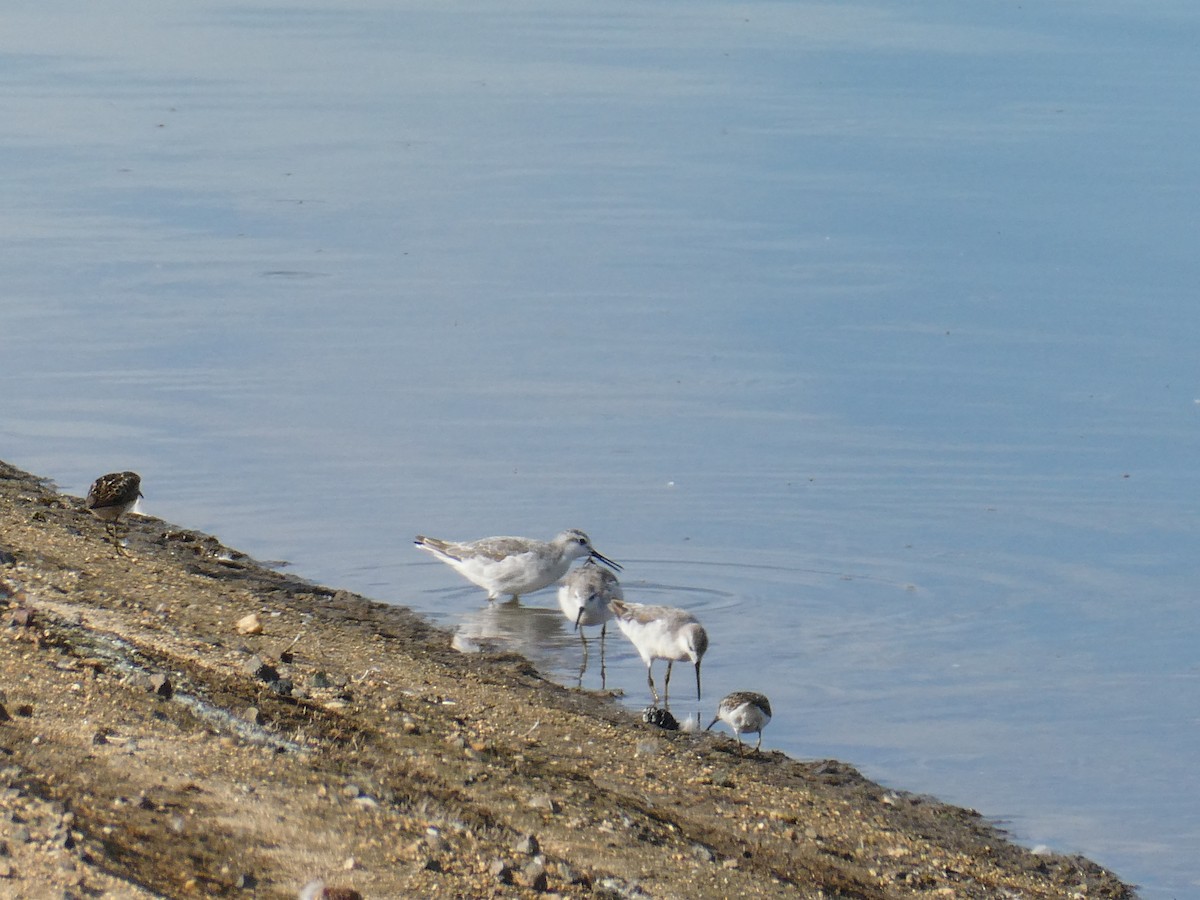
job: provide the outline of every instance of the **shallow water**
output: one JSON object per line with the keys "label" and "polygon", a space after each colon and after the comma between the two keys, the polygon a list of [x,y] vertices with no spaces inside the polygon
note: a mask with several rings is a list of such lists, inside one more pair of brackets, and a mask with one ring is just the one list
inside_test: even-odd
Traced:
{"label": "shallow water", "polygon": [[[81,495],[98,473],[131,467],[143,473],[146,512],[209,531],[262,559],[290,561],[301,575],[421,609],[470,637],[507,639],[566,684],[578,678],[578,641],[547,590],[517,609],[486,607],[481,593],[410,546],[416,532],[460,538],[585,528],[602,552],[624,563],[628,597],[692,608],[711,632],[701,705],[688,698],[689,666],[676,671],[675,713],[706,718],[727,690],[765,689],[776,712],[763,744],[803,757],[838,756],[885,783],[978,808],[1025,842],[1088,855],[1142,886],[1145,898],[1200,896],[1200,792],[1192,772],[1200,713],[1196,656],[1196,263],[1197,14],[1186,4],[965,7],[927,1],[896,10],[859,4],[544,4],[357,3],[326,6],[211,4],[192,10],[131,1],[67,14],[16,2],[3,15],[6,180],[0,225],[9,247],[0,323],[4,396],[0,455]],[[644,666],[615,629],[606,642],[606,683],[636,708],[647,702]]]}

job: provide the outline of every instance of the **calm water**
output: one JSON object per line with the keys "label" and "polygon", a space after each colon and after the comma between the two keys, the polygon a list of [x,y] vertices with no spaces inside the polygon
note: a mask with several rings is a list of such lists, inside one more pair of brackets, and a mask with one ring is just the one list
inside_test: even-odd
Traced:
{"label": "calm water", "polygon": [[[509,640],[567,684],[578,678],[578,644],[546,591],[518,610],[486,608],[482,594],[410,546],[415,532],[461,538],[585,527],[601,551],[623,562],[630,599],[688,605],[710,629],[702,717],[728,689],[768,689],[777,713],[764,743],[803,758],[837,756],[887,784],[978,808],[1028,844],[1091,855],[1156,899],[1200,896],[1200,787],[1194,774],[1200,714],[1195,552],[1200,406],[1196,359],[1200,13],[1190,4],[735,3],[403,2],[170,6],[133,0],[59,13],[27,0],[1,12],[4,295],[0,303],[0,455],[81,495],[98,473],[131,467],[144,474],[145,509],[318,580],[421,609],[467,637]],[[646,703],[645,670],[618,632],[607,643],[606,678],[636,708]],[[674,711],[695,714],[683,670]],[[596,657],[582,683],[599,686]]]}

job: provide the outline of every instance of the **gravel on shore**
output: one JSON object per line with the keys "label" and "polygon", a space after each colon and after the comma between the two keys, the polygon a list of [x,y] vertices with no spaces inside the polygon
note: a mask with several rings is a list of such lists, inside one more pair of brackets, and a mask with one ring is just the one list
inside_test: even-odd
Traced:
{"label": "gravel on shore", "polygon": [[1032,852],[1011,842],[977,813],[871,783],[848,765],[832,760],[802,761],[774,752],[742,757],[729,734],[664,732],[604,695],[555,686],[515,654],[455,653],[449,635],[406,609],[317,585],[258,564],[215,538],[150,517],[130,515],[127,555],[119,555],[80,499],[59,493],[46,481],[0,462],[0,897],[47,898],[251,897],[292,898],[318,877],[331,897],[524,897],[1131,898],[1133,890],[1088,859]]}

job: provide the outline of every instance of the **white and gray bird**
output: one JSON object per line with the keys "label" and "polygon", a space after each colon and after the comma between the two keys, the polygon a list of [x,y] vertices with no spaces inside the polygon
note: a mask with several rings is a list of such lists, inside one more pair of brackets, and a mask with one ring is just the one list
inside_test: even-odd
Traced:
{"label": "white and gray bird", "polygon": [[613,599],[610,604],[619,627],[637,650],[648,670],[648,683],[655,703],[659,702],[652,675],[653,659],[667,659],[663,698],[664,702],[669,697],[669,682],[674,661],[691,661],[695,666],[698,701],[701,696],[701,684],[700,667],[702,658],[708,647],[708,638],[705,630],[691,613],[675,607],[642,605]]}
{"label": "white and gray bird", "polygon": [[743,753],[742,733],[758,733],[758,740],[754,748],[756,753],[760,750],[763,729],[771,721],[772,713],[768,698],[764,694],[753,692],[733,692],[724,697],[720,702],[716,716],[705,730],[709,730],[719,721],[723,721],[732,728],[738,741],[739,755]]}
{"label": "white and gray bird", "polygon": [[570,571],[560,586],[558,592],[558,602],[565,617],[572,622],[577,631],[583,626],[602,625],[602,638],[608,622],[614,615],[610,605],[611,600],[624,600],[623,591],[614,573],[589,562]]}
{"label": "white and gray bird", "polygon": [[563,615],[573,623],[575,630],[579,633],[582,646],[582,657],[579,675],[579,687],[588,666],[588,643],[585,636],[584,626],[600,625],[600,672],[602,690],[606,684],[605,647],[607,623],[614,615],[610,604],[612,600],[623,600],[624,595],[617,577],[610,571],[594,564],[590,561],[571,570],[564,579],[558,590],[558,602]]}
{"label": "white and gray bird", "polygon": [[617,571],[623,567],[594,550],[588,535],[577,529],[567,529],[548,542],[519,537],[496,536],[461,543],[418,535],[414,544],[449,565],[468,580],[486,590],[490,601],[508,594],[515,603],[523,595],[548,586],[564,576],[575,559],[584,558],[597,561]]}

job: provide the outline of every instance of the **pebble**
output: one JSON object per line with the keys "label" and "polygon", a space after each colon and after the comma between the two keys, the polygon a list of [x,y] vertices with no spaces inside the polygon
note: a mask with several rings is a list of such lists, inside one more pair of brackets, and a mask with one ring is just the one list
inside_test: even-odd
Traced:
{"label": "pebble", "polygon": [[561,805],[548,794],[537,794],[531,796],[527,802],[529,808],[542,810],[557,814],[561,809]]}
{"label": "pebble", "polygon": [[694,844],[692,850],[692,855],[697,859],[701,861],[710,863],[715,860],[715,856],[712,850],[705,846],[700,844]]}
{"label": "pebble", "polygon": [[252,706],[246,708],[242,714],[242,718],[246,721],[257,726],[263,724],[264,718],[261,712],[257,707]]}
{"label": "pebble", "polygon": [[545,892],[548,888],[548,879],[546,870],[544,865],[535,860],[527,864],[522,871],[522,880],[526,886],[538,892]]}
{"label": "pebble", "polygon": [[586,874],[577,872],[568,864],[560,861],[557,865],[559,878],[566,884],[575,885],[580,885],[591,889],[592,883],[591,878]]}
{"label": "pebble", "polygon": [[521,855],[534,856],[540,851],[540,845],[536,837],[532,834],[528,834],[519,839],[514,846],[514,851]]}
{"label": "pebble", "polygon": [[277,669],[267,663],[260,657],[256,655],[249,658],[243,666],[244,670],[253,677],[268,683],[275,681],[279,678],[279,673]]}
{"label": "pebble", "polygon": [[149,684],[152,692],[158,696],[170,700],[174,693],[174,689],[169,677],[163,673],[156,673],[150,677]]}
{"label": "pebble", "polygon": [[680,726],[674,715],[667,708],[655,707],[651,706],[644,709],[642,713],[643,721],[661,728],[665,730],[678,730]]}
{"label": "pebble", "polygon": [[236,626],[237,632],[242,635],[255,635],[262,634],[264,629],[260,619],[257,613],[250,613],[237,621]]}
{"label": "pebble", "polygon": [[494,859],[490,865],[488,870],[491,877],[500,883],[506,885],[511,885],[513,882],[513,872],[510,866],[500,859]]}
{"label": "pebble", "polygon": [[247,890],[255,890],[258,885],[257,879],[254,875],[247,873],[242,873],[234,880],[233,885],[236,889]]}
{"label": "pebble", "polygon": [[431,850],[435,852],[443,852],[449,849],[449,844],[443,836],[438,828],[432,826],[427,828],[424,840],[425,845]]}

